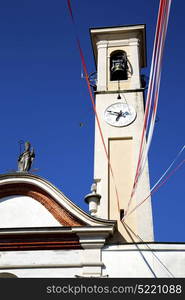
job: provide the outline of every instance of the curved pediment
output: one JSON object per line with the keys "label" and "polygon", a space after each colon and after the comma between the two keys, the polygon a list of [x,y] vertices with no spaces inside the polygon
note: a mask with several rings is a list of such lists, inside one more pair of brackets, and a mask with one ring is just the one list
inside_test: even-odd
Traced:
{"label": "curved pediment", "polygon": [[[27,227],[30,226],[29,216],[34,215],[35,219],[32,226],[52,226],[98,226],[113,225],[114,221],[103,220],[92,217],[83,211],[70,200],[59,190],[48,181],[38,176],[27,173],[20,173],[18,172],[10,174],[0,175],[0,213],[5,217],[6,213],[10,221],[10,226],[6,227],[16,227],[15,224],[18,224],[15,219],[11,219],[10,216],[17,218],[23,218],[25,223],[24,224],[20,223],[22,227],[26,226],[26,220],[28,224]],[[20,212],[20,215],[18,212],[15,216],[15,211]],[[41,225],[43,219],[43,225]]]}

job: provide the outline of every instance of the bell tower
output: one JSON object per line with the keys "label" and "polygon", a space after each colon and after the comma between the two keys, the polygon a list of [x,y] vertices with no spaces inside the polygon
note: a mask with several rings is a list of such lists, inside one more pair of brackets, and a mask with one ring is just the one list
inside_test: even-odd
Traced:
{"label": "bell tower", "polygon": [[[105,153],[99,130],[96,121],[95,126],[94,170],[94,179],[97,184],[97,192],[101,196],[96,215],[98,217],[118,221],[118,230],[122,239],[127,242],[138,241],[137,235],[145,241],[153,241],[153,227],[151,201],[149,199],[125,220],[129,227],[126,228],[120,221],[127,207],[130,197],[134,180],[139,152],[144,116],[144,89],[142,85],[140,70],[146,66],[145,31],[145,25],[133,25],[131,26],[105,28],[94,28],[90,30],[91,38],[95,61],[97,68],[97,87],[95,92],[96,100],[96,108],[104,138],[109,160],[112,167],[113,177]],[[139,182],[137,190],[132,200],[130,208],[131,209],[150,194],[148,165],[147,163],[145,169]],[[116,188],[119,199],[119,205],[116,193]]]}

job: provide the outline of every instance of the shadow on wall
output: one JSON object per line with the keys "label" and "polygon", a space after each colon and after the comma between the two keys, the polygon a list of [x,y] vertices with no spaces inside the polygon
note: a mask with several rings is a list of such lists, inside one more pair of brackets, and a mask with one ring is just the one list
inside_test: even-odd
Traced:
{"label": "shadow on wall", "polygon": [[1,274],[0,272],[0,278],[18,278],[15,274],[6,272],[2,272]]}

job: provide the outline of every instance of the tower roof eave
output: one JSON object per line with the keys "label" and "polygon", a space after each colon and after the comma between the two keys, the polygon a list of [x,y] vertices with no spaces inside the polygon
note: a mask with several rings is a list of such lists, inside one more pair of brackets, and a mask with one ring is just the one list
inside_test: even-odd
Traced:
{"label": "tower roof eave", "polygon": [[96,66],[97,64],[97,48],[96,43],[99,41],[103,40],[107,40],[107,41],[115,39],[116,40],[126,39],[129,33],[129,37],[132,33],[132,36],[139,39],[140,41],[139,45],[140,47],[140,56],[141,68],[143,68],[147,66],[146,45],[146,25],[144,24],[139,24],[137,25],[131,25],[117,26],[111,27],[91,28],[89,29],[93,51]]}

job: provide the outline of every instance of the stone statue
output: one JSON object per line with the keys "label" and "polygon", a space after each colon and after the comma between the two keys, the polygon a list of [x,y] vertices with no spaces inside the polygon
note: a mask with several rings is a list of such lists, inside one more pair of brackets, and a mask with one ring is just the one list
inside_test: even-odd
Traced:
{"label": "stone statue", "polygon": [[34,148],[30,149],[31,145],[29,142],[25,142],[25,151],[21,154],[20,155],[18,159],[18,171],[21,172],[28,172],[30,169],[33,161],[35,157]]}

